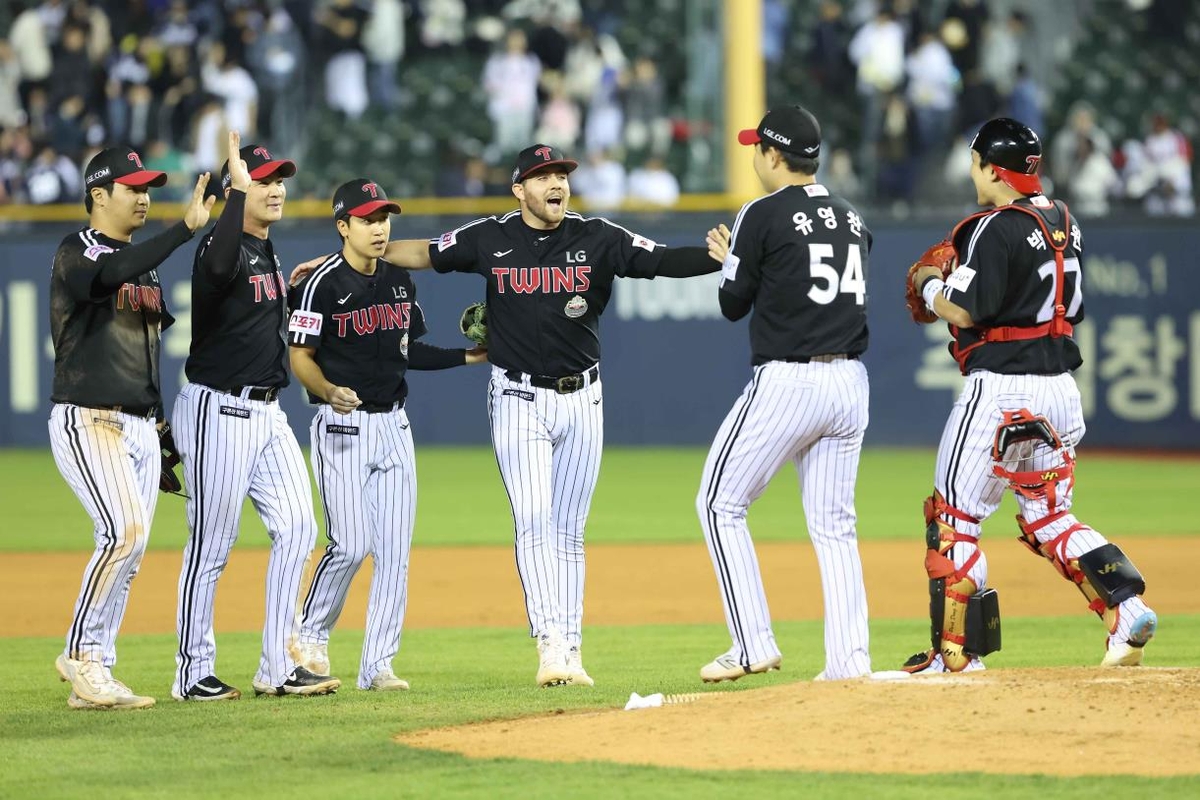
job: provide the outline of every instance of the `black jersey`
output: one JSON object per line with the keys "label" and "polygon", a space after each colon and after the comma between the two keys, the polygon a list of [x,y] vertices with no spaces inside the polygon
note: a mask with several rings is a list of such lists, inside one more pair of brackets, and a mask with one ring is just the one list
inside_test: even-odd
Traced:
{"label": "black jersey", "polygon": [[286,329],[288,316],[287,301],[288,287],[270,241],[242,232],[237,255],[237,267],[228,283],[217,282],[201,263],[205,252],[214,239],[210,232],[197,248],[192,275],[192,342],[185,368],[187,380],[221,390],[242,386],[282,387],[288,385]]}
{"label": "black jersey", "polygon": [[481,273],[487,280],[489,359],[496,366],[542,376],[559,377],[584,372],[600,360],[599,318],[609,300],[615,277],[654,278],[666,247],[601,218],[586,218],[570,211],[555,230],[530,228],[516,210],[503,216],[478,219],[431,241],[429,251],[433,267],[440,272]]}
{"label": "black jersey", "polygon": [[134,249],[139,250],[145,271],[129,278],[115,288],[105,289],[96,278],[108,259],[132,245],[87,228],[66,236],[54,256],[50,286],[50,319],[56,361],[51,401],[88,406],[121,406],[132,409],[162,408],[159,371],[161,331],[174,321],[165,306],[156,266],[192,235],[182,223]]}
{"label": "black jersey", "polygon": [[822,184],[790,185],[746,204],[738,214],[731,235],[730,249],[722,268],[721,290],[754,304],[749,333],[754,366],[773,360],[798,361],[821,355],[843,354],[856,356],[867,350],[866,277],[872,236],[858,212],[843,199],[831,195]]}
{"label": "black jersey", "polygon": [[[351,267],[339,253],[332,256],[313,271],[292,293],[293,308],[288,329],[290,345],[315,348],[315,361],[328,381],[353,389],[365,406],[381,407],[405,400],[408,390],[405,376],[409,366],[409,346],[427,332],[423,314],[416,300],[416,289],[407,271],[381,259],[377,260],[375,273],[367,276]],[[309,392],[309,400],[315,404],[325,401]]]}
{"label": "black jersey", "polygon": [[[1010,206],[1020,205],[1038,212],[1046,222],[1051,236],[1067,236],[1063,254],[1065,283],[1062,295],[1067,321],[1075,325],[1084,318],[1081,259],[1082,239],[1079,225],[1071,218],[1069,231],[1063,231],[1064,207],[1038,195],[969,219],[957,228],[953,237],[960,264],[946,280],[945,297],[968,312],[977,327],[970,329],[952,329],[959,348],[967,348],[981,340],[981,329],[1009,326],[1027,328],[1050,322],[1053,314],[1056,278],[1055,256],[1037,219]],[[964,374],[976,369],[1006,374],[1058,374],[1076,369],[1083,362],[1077,345],[1070,336],[987,342],[968,352],[963,367]]]}

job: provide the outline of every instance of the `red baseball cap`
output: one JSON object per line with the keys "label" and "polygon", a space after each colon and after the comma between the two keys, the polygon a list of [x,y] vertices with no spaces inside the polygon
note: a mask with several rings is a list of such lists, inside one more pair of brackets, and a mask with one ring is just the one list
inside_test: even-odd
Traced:
{"label": "red baseball cap", "polygon": [[[246,162],[252,180],[259,180],[278,173],[281,177],[288,178],[296,174],[297,168],[293,161],[275,158],[265,146],[250,144],[239,149],[239,157]],[[223,190],[231,187],[231,179],[228,160],[222,165],[221,174],[221,183]]]}
{"label": "red baseball cap", "polygon": [[393,214],[401,214],[401,208],[397,203],[389,200],[382,187],[366,178],[357,178],[341,185],[335,192],[332,205],[334,220],[351,216],[358,217],[366,217],[381,209],[386,209]]}
{"label": "red baseball cap", "polygon": [[167,183],[167,176],[165,172],[144,169],[140,155],[136,151],[125,147],[113,147],[102,150],[89,161],[84,174],[85,191],[113,182],[131,186],[146,186],[161,187]]}

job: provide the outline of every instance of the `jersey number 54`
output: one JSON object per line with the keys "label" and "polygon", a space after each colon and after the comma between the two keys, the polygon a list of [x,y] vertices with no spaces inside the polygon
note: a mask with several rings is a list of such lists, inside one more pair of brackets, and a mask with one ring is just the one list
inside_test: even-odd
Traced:
{"label": "jersey number 54", "polygon": [[825,243],[811,243],[808,245],[810,258],[810,275],[814,282],[807,295],[815,304],[826,305],[832,303],[840,293],[853,294],[856,305],[863,305],[865,301],[866,285],[862,265],[860,245],[856,244],[849,245],[843,269],[841,273],[827,261],[834,258],[835,252],[833,245]]}

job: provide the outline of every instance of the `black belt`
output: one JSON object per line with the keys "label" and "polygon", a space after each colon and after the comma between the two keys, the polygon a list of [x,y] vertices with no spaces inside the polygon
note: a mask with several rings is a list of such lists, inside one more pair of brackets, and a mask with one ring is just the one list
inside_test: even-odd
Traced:
{"label": "black belt", "polygon": [[272,402],[276,400],[280,391],[280,387],[236,386],[221,391],[233,395],[240,396],[244,390],[249,390],[245,399],[267,402]]}
{"label": "black belt", "polygon": [[368,403],[364,402],[358,406],[355,410],[367,413],[386,413],[403,407],[402,403],[398,405],[395,402],[387,404]]}
{"label": "black belt", "polygon": [[851,355],[841,354],[830,354],[826,355],[822,355],[799,357],[791,357],[776,359],[783,362],[805,364],[815,361],[822,362],[829,362],[837,360],[859,360],[859,355],[855,354]]}
{"label": "black belt", "polygon": [[520,383],[527,377],[530,385],[540,388],[554,389],[561,394],[573,393],[583,388],[589,383],[594,383],[598,378],[600,368],[596,365],[585,372],[561,377],[555,377],[527,374],[517,370],[507,370],[504,374],[509,380]]}
{"label": "black belt", "polygon": [[149,418],[156,416],[158,409],[157,405],[145,406],[115,405],[89,405],[85,407],[122,413],[136,417]]}

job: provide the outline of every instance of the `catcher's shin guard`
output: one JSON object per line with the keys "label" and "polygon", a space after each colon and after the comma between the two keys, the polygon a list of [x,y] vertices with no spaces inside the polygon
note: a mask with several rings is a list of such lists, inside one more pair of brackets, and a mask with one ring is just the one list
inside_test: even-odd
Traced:
{"label": "catcher's shin guard", "polygon": [[1146,587],[1144,577],[1117,545],[1108,542],[1075,558],[1066,558],[1067,546],[1071,534],[1088,528],[1081,523],[1075,523],[1057,536],[1043,543],[1038,541],[1035,532],[1066,515],[1064,511],[1033,523],[1028,523],[1021,515],[1016,518],[1022,534],[1019,540],[1035,554],[1045,557],[1063,577],[1075,584],[1088,602],[1088,607],[1104,621],[1110,633],[1115,630],[1117,622],[1115,608],[1126,599],[1144,593]]}
{"label": "catcher's shin guard", "polygon": [[[974,656],[983,656],[1000,649],[1000,626],[998,600],[995,590],[977,591],[977,586],[968,573],[981,556],[976,538],[958,532],[941,518],[943,514],[974,523],[978,521],[948,505],[937,491],[925,501],[926,535],[927,550],[925,564],[929,582],[931,630],[931,644],[934,652],[940,652],[946,669],[953,672],[963,671]],[[975,551],[959,569],[948,555],[956,541],[975,545]]]}

